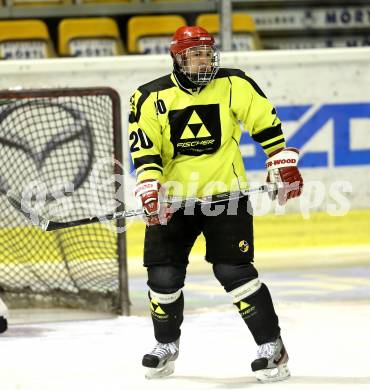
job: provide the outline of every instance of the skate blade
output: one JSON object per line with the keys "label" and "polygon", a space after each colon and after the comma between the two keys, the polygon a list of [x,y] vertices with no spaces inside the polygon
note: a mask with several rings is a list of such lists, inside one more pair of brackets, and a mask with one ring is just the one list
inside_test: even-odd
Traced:
{"label": "skate blade", "polygon": [[145,376],[146,379],[156,379],[165,377],[170,375],[174,372],[174,368],[175,368],[174,362],[168,362],[166,365],[160,368],[149,368]]}
{"label": "skate blade", "polygon": [[278,366],[278,367],[270,369],[259,370],[255,372],[256,377],[258,382],[262,383],[275,382],[284,380],[290,377],[290,373],[286,363],[284,364]]}

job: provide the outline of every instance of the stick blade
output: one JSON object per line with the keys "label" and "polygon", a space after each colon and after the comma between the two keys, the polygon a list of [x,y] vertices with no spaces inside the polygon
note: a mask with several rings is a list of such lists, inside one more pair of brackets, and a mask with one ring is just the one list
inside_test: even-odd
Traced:
{"label": "stick blade", "polygon": [[32,210],[26,208],[24,204],[22,204],[22,201],[20,196],[15,193],[14,192],[14,191],[9,190],[6,195],[8,201],[14,209],[15,209],[26,218],[29,222],[45,231],[47,231],[49,222],[48,220],[38,215]]}

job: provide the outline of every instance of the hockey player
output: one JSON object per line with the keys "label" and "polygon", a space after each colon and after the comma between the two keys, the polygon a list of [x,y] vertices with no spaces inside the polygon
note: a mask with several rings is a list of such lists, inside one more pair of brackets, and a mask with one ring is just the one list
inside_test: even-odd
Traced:
{"label": "hockey player", "polygon": [[0,297],[0,333],[4,333],[7,330],[8,326],[8,311],[7,307]]}
{"label": "hockey player", "polygon": [[268,288],[259,279],[253,263],[253,220],[248,197],[239,198],[236,213],[228,212],[227,201],[221,213],[204,212],[198,204],[190,210],[186,208],[173,212],[168,205],[160,202],[162,192],[166,192],[166,196],[199,197],[248,188],[239,144],[242,130],[239,121],[267,154],[268,181],[285,183],[276,195],[281,204],[300,195],[303,184],[297,165],[299,153],[297,149],[286,147],[280,121],[273,106],[253,79],[239,69],[224,69],[219,67],[219,53],[210,34],[200,26],[180,27],[173,36],[170,47],[174,68],[172,73],[139,87],[131,98],[131,110],[129,118],[129,136],[131,153],[137,176],[135,195],[145,211],[146,229],[144,249],[144,264],[147,269],[151,314],[157,343],[152,351],[144,356],[142,364],[149,368],[147,378],[159,377],[171,374],[174,369],[174,362],[179,353],[180,329],[183,319],[184,296],[182,291],[190,251],[198,235],[202,232],[206,240],[206,260],[211,263],[215,276],[229,294],[258,345],[257,359],[251,364],[258,380],[264,382],[282,380],[290,375],[287,366],[288,356],[281,338],[278,320]]}

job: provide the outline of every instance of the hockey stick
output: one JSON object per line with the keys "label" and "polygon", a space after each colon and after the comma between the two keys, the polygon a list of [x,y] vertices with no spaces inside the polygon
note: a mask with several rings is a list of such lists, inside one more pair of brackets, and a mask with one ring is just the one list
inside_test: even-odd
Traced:
{"label": "hockey stick", "polygon": [[[45,231],[50,231],[95,223],[116,220],[131,217],[144,215],[143,209],[137,209],[122,211],[104,215],[63,222],[53,221],[36,214],[33,210],[25,209],[20,198],[10,191],[7,194],[7,198],[11,205],[27,219],[40,228]],[[173,198],[162,203],[170,203],[172,209],[176,210],[196,204],[215,204],[220,202],[233,200],[252,195],[269,192],[274,192],[278,190],[278,186],[274,184],[266,184],[254,189],[244,190],[233,192],[222,193],[201,198],[195,198],[179,199]]]}

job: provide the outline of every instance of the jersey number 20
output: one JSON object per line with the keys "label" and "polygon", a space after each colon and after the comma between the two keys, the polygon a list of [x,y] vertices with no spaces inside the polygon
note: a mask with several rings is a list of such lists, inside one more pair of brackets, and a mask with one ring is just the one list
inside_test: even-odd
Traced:
{"label": "jersey number 20", "polygon": [[[140,150],[140,147],[146,149],[150,149],[153,145],[153,143],[143,131],[140,128],[136,131],[138,132],[134,131],[131,132],[129,137],[130,141],[133,141],[131,146],[130,149],[131,153],[135,152]],[[137,146],[140,141],[140,146],[141,147]]]}

